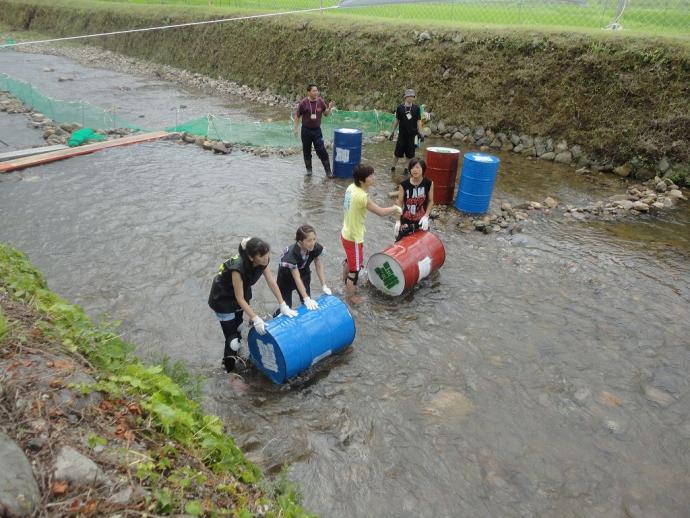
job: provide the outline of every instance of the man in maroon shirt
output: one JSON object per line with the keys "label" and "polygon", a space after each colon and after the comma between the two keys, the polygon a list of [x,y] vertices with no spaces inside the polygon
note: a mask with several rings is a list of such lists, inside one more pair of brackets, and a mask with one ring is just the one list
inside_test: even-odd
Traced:
{"label": "man in maroon shirt", "polygon": [[301,138],[303,146],[303,153],[307,176],[312,176],[312,155],[311,149],[313,145],[317,155],[322,162],[326,175],[330,178],[334,177],[331,170],[328,152],[326,150],[320,125],[322,116],[323,115],[329,116],[334,104],[331,100],[327,106],[323,99],[319,95],[319,91],[316,85],[310,84],[307,91],[307,96],[297,106],[294,115],[294,132],[297,136],[300,117],[302,122],[301,133]]}

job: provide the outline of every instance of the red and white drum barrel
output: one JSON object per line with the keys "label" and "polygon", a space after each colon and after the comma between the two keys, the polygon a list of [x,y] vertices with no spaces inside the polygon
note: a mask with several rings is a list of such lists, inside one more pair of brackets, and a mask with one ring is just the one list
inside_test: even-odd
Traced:
{"label": "red and white drum barrel", "polygon": [[421,280],[440,268],[445,260],[445,250],[441,240],[429,231],[417,231],[405,237],[382,252],[373,254],[368,261],[367,266],[368,278],[375,287],[387,295],[397,296],[411,288]]}

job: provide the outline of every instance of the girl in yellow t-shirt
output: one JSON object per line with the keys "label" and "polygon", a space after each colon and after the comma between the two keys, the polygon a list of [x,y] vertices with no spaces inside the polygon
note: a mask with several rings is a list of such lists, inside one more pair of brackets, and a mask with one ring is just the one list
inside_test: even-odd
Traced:
{"label": "girl in yellow t-shirt", "polygon": [[366,229],[364,224],[367,210],[381,217],[392,215],[401,215],[401,208],[396,205],[384,208],[380,207],[373,201],[368,198],[368,190],[375,182],[375,173],[372,166],[359,163],[354,167],[353,172],[354,182],[347,188],[344,200],[344,215],[341,239],[346,255],[343,271],[346,281],[346,288],[352,291],[357,284],[359,273],[363,265],[363,240]]}

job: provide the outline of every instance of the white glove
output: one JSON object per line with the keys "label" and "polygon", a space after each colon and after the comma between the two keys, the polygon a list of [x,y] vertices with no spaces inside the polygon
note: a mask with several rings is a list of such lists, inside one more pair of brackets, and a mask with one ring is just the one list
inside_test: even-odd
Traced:
{"label": "white glove", "polygon": [[307,308],[309,310],[314,310],[318,309],[318,304],[315,300],[310,297],[308,297],[304,299],[304,304]]}
{"label": "white glove", "polygon": [[394,239],[397,239],[398,236],[400,231],[401,224],[399,220],[395,222],[394,229]]}
{"label": "white glove", "polygon": [[266,324],[264,320],[260,317],[256,316],[252,321],[252,323],[257,332],[261,335],[265,335],[266,333]]}
{"label": "white glove", "polygon": [[424,231],[428,231],[429,227],[429,217],[425,214],[420,220],[419,224],[420,228]]}
{"label": "white glove", "polygon": [[402,214],[402,208],[399,206],[396,205],[394,206],[396,210],[398,216],[401,216]]}
{"label": "white glove", "polygon": [[326,284],[322,285],[322,292],[327,295],[332,295],[332,291],[331,290]]}
{"label": "white glove", "polygon": [[296,311],[291,309],[284,301],[280,306],[280,314],[286,316],[290,318],[297,316],[297,312]]}

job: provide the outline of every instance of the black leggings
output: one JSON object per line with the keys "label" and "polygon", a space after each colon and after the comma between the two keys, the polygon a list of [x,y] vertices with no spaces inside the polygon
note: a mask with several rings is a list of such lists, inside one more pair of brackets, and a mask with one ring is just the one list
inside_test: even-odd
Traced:
{"label": "black leggings", "polygon": [[234,317],[232,320],[220,321],[220,323],[225,339],[223,363],[227,372],[231,372],[234,368],[236,362],[237,352],[231,349],[230,344],[234,338],[241,340],[241,335],[238,329],[243,321],[243,311],[239,311],[234,313]]}
{"label": "black leggings", "polygon": [[[297,290],[296,284],[290,273],[290,276],[285,276],[279,275],[277,282],[281,295],[287,305],[292,309],[292,299],[293,291]],[[306,292],[309,297],[311,297],[310,286],[311,276],[309,275],[300,277],[305,287]],[[301,295],[298,291],[300,302],[304,302]],[[278,308],[273,316],[277,316],[280,312]]]}

